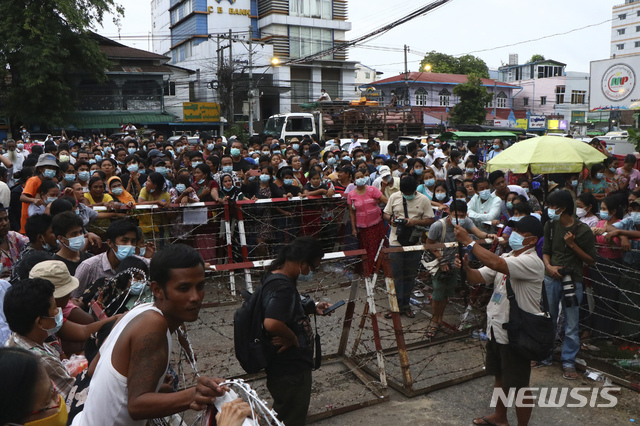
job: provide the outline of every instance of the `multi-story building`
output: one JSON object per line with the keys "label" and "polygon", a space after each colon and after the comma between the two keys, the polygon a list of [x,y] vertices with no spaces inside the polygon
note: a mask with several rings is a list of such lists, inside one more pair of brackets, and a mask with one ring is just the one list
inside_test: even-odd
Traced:
{"label": "multi-story building", "polygon": [[566,72],[566,64],[552,60],[544,60],[522,64],[518,64],[517,55],[510,55],[510,64],[499,68],[499,81],[516,84],[523,89],[514,96],[514,108],[526,110],[530,115],[547,117],[547,123],[562,124],[561,128],[546,127],[547,130],[569,130],[569,122],[576,122],[575,117],[580,117],[584,119],[588,110],[589,92],[589,73],[571,72]]}
{"label": "multi-story building", "polygon": [[[273,113],[298,111],[299,104],[317,100],[323,87],[333,99],[354,99],[355,63],[347,61],[347,50],[338,51],[310,60],[299,60],[331,48],[346,40],[346,32],[352,28],[347,19],[347,0],[151,0],[153,52],[171,57],[171,64],[198,72],[195,78],[191,77],[193,102],[219,101],[217,89],[222,80],[218,72],[221,65],[231,63],[233,70],[233,110],[235,117],[247,116],[249,87],[257,88],[252,106],[257,120],[264,120]],[[249,82],[250,61],[253,77]],[[249,59],[249,45],[253,54]],[[280,65],[275,65],[274,57]]]}
{"label": "multi-story building", "polygon": [[613,6],[612,11],[611,44],[610,50],[611,52],[611,58],[632,55],[640,53],[640,0],[625,0],[624,4]]}
{"label": "multi-story building", "polygon": [[372,84],[372,83],[376,82],[383,73],[361,63],[356,63],[355,68],[355,85],[354,90],[356,93],[356,97],[361,91],[360,86]]}

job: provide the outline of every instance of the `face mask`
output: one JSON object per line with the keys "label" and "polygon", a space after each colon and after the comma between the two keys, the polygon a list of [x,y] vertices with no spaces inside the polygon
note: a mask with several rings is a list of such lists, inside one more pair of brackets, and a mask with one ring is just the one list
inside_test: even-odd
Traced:
{"label": "face mask", "polygon": [[313,275],[313,271],[311,270],[310,269],[308,274],[302,274],[301,270],[301,266],[300,268],[300,272],[298,277],[298,281],[308,281],[312,279]]}
{"label": "face mask", "polygon": [[177,184],[175,188],[180,194],[186,190],[186,185],[184,184]]}
{"label": "face mask", "polygon": [[599,213],[599,217],[603,220],[609,220],[611,217],[608,211],[600,211]]}
{"label": "face mask", "polygon": [[199,162],[195,161],[197,162],[193,162],[192,165],[192,167],[195,168],[199,165],[203,163]]}
{"label": "face mask", "polygon": [[640,212],[630,212],[629,214],[635,225],[636,224],[640,224]]}
{"label": "face mask", "polygon": [[281,154],[281,150],[274,150],[273,153],[273,155],[277,155],[276,154],[278,155]]}
{"label": "face mask", "polygon": [[60,155],[59,157],[59,161],[62,163],[66,163],[70,162],[70,157],[67,155]]}
{"label": "face mask", "polygon": [[76,181],[75,180],[76,177],[75,174],[65,174],[65,181],[70,182]]}
{"label": "face mask", "polygon": [[560,216],[560,214],[556,213],[557,209],[553,209],[549,208],[547,210],[547,214],[550,220],[553,221],[557,220]]}
{"label": "face mask", "polygon": [[466,198],[457,198],[457,201],[461,201],[465,203],[467,202]]}
{"label": "face mask", "polygon": [[213,151],[213,150],[215,147],[216,146],[212,143],[211,143],[207,145],[207,150],[209,151]]}
{"label": "face mask", "polygon": [[578,180],[572,180],[571,182],[571,186],[575,188],[575,186],[576,188],[578,184]]}
{"label": "face mask", "polygon": [[596,176],[597,179],[601,179],[600,180],[604,178],[604,173],[597,173]]}
{"label": "face mask", "polygon": [[117,251],[114,250],[114,253],[119,261],[121,261],[128,257],[133,256],[135,253],[135,248],[137,247],[130,245],[116,245],[117,249]]}
{"label": "face mask", "polygon": [[527,186],[526,188],[524,188],[525,193],[528,194],[529,194],[530,190]]}
{"label": "face mask", "polygon": [[330,165],[335,165],[336,163],[336,158],[334,157],[330,157],[332,158],[328,158],[327,163]]}
{"label": "face mask", "polygon": [[18,143],[17,146],[18,149],[20,150],[24,149],[24,144],[22,143]]}
{"label": "face mask", "polygon": [[130,173],[135,173],[139,171],[139,166],[136,164],[132,164],[128,166],[127,169]]}
{"label": "face mask", "polygon": [[155,191],[155,189],[148,189],[146,190],[150,193],[154,193]]}
{"label": "face mask", "polygon": [[490,190],[486,189],[488,190],[483,190],[479,192],[479,195],[481,199],[485,201],[489,199],[490,195]]}
{"label": "face mask", "polygon": [[299,150],[300,146],[299,144],[293,144],[292,147],[296,152]]}
{"label": "face mask", "polygon": [[82,171],[78,173],[78,178],[82,181],[88,181],[90,178],[90,172],[88,171]]}
{"label": "face mask", "polygon": [[[68,239],[68,245],[65,245],[66,247],[75,252],[79,251],[84,247],[85,243],[85,239],[84,235],[81,235]],[[60,244],[61,243],[58,239],[58,243]]]}
{"label": "face mask", "polygon": [[55,177],[56,175],[56,171],[51,169],[45,169],[43,173],[43,176],[48,179],[51,179]]}
{"label": "face mask", "polygon": [[411,195],[407,195],[403,194],[404,199],[408,201],[413,200],[415,198],[415,194]]}
{"label": "face mask", "polygon": [[310,153],[309,150],[305,150],[303,153],[304,156],[307,157],[308,157]]}
{"label": "face mask", "polygon": [[292,179],[285,179],[283,180],[284,184],[285,185],[293,185],[294,180]]}
{"label": "face mask", "polygon": [[511,217],[510,220],[511,221],[517,222],[521,220],[523,216],[513,216],[515,217]]}
{"label": "face mask", "polygon": [[166,177],[167,171],[165,167],[156,167],[155,170],[157,172]]}
{"label": "face mask", "polygon": [[197,182],[198,185],[201,185],[205,183],[206,178],[204,178],[198,181]]}
{"label": "face mask", "polygon": [[119,196],[123,194],[124,188],[122,187],[117,187],[112,189],[112,193],[117,196]]}
{"label": "face mask", "polygon": [[435,183],[435,178],[430,178],[432,179],[428,179],[425,181],[425,185],[428,187],[430,187],[434,185]]}
{"label": "face mask", "polygon": [[235,157],[239,156],[241,152],[240,149],[236,148],[231,148],[230,153],[231,155]]}
{"label": "face mask", "polygon": [[272,178],[268,175],[260,175],[260,181],[264,183],[269,182],[271,179]]}
{"label": "face mask", "polygon": [[357,178],[355,182],[356,186],[362,187],[360,186],[365,186],[367,182],[367,179],[365,178]]}
{"label": "face mask", "polygon": [[423,168],[414,168],[414,173],[417,175],[422,175],[422,174],[424,170]]}
{"label": "face mask", "polygon": [[233,170],[233,166],[223,166],[222,169],[223,172],[227,173],[231,173]]}
{"label": "face mask", "polygon": [[59,198],[55,197],[47,197],[46,200],[47,204],[51,203],[57,200]]}
{"label": "face mask", "polygon": [[374,157],[374,158],[380,155],[380,151],[372,151],[372,157]]}
{"label": "face mask", "polygon": [[582,218],[586,216],[587,212],[586,209],[581,208],[577,208],[576,210],[576,214],[578,218]]}
{"label": "face mask", "polygon": [[71,152],[71,155],[75,158],[77,158],[78,154],[78,152]]}
{"label": "face mask", "polygon": [[351,161],[351,157],[350,156],[346,156],[342,158],[342,160]]}
{"label": "face mask", "polygon": [[614,167],[610,167],[609,170],[614,173],[615,173],[617,169]]}
{"label": "face mask", "polygon": [[438,148],[440,147],[440,143],[434,143],[434,145],[437,149]]}
{"label": "face mask", "polygon": [[466,172],[469,173],[474,173],[475,171],[475,169],[473,168],[466,168]]}
{"label": "face mask", "polygon": [[441,193],[436,193],[435,196],[436,200],[441,201],[445,199],[446,197],[446,193],[439,192]]}
{"label": "face mask", "polygon": [[176,150],[179,154],[183,152],[184,148],[185,147],[179,146],[181,147],[177,147]]}
{"label": "face mask", "polygon": [[59,394],[59,400],[60,406],[58,412],[49,417],[25,423],[24,426],[66,426],[68,419],[68,413],[64,398]]}
{"label": "face mask", "polygon": [[521,249],[524,247],[523,243],[524,239],[524,237],[514,231],[515,232],[512,232],[509,238],[509,244],[512,249],[512,250],[516,251]]}
{"label": "face mask", "polygon": [[494,150],[499,150],[501,148],[500,145],[498,145],[494,144],[493,147]]}
{"label": "face mask", "polygon": [[99,155],[95,155],[95,162],[99,162],[102,161],[103,157]]}
{"label": "face mask", "polygon": [[432,155],[435,153],[435,149],[429,149],[428,152],[431,156]]}
{"label": "face mask", "polygon": [[512,210],[513,208],[513,204],[512,202],[508,202],[507,201],[506,206],[508,210]]}
{"label": "face mask", "polygon": [[132,281],[131,285],[130,286],[130,294],[136,296],[140,295],[144,289],[145,285],[146,287],[146,282],[144,281]]}
{"label": "face mask", "polygon": [[[54,328],[50,329],[44,329],[48,334],[49,336],[53,335],[58,332],[63,324],[63,313],[61,308],[58,308],[58,312],[54,318],[55,318],[56,325]],[[47,317],[50,318],[52,317]]]}

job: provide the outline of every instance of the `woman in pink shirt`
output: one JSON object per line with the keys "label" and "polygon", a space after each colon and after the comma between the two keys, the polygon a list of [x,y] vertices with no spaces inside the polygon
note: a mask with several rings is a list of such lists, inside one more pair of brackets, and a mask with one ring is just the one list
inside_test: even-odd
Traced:
{"label": "woman in pink shirt", "polygon": [[634,167],[637,162],[637,158],[632,154],[626,154],[624,161],[624,166],[617,168],[616,172],[620,177],[620,189],[627,189],[627,188],[631,191],[633,191],[640,186],[640,171]]}
{"label": "woman in pink shirt", "polygon": [[[386,230],[383,223],[381,210],[378,206],[379,203],[387,204],[387,199],[376,187],[367,185],[367,179],[362,171],[357,171],[355,175],[355,180],[356,188],[348,193],[347,198],[347,202],[351,218],[353,235],[358,237],[360,248],[365,249],[367,253],[367,259],[364,265],[364,271],[365,275],[369,275],[372,271],[374,264],[373,262],[381,241],[385,239]],[[385,241],[385,247],[388,247],[388,241]]]}

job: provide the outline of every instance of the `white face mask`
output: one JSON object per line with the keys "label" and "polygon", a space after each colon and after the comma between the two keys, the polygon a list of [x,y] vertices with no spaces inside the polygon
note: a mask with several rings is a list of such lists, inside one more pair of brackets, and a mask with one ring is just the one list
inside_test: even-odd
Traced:
{"label": "white face mask", "polygon": [[576,214],[578,218],[582,218],[586,216],[587,212],[585,209],[581,208],[577,208],[576,210]]}

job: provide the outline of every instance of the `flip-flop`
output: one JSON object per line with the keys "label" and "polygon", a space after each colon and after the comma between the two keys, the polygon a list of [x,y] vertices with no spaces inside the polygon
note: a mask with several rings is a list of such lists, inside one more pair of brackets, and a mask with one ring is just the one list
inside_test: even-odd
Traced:
{"label": "flip-flop", "polygon": [[566,367],[564,368],[563,369],[563,378],[567,380],[575,380],[579,378],[579,376],[576,369],[572,367]]}
{"label": "flip-flop", "polygon": [[[472,424],[476,425],[480,425],[497,426],[497,424],[490,421],[486,419],[486,417],[482,416],[484,417],[477,418],[472,421]],[[481,423],[479,423],[475,421],[479,419],[483,422]]]}
{"label": "flip-flop", "polygon": [[438,331],[437,327],[431,326],[429,328],[428,326],[426,333],[425,332],[425,337],[430,340],[432,340],[436,335]]}
{"label": "flip-flop", "polygon": [[406,317],[411,318],[415,318],[415,312],[410,309],[404,312],[404,313]]}
{"label": "flip-flop", "polygon": [[384,318],[388,319],[392,319],[392,312],[388,312],[383,315],[384,317]]}

